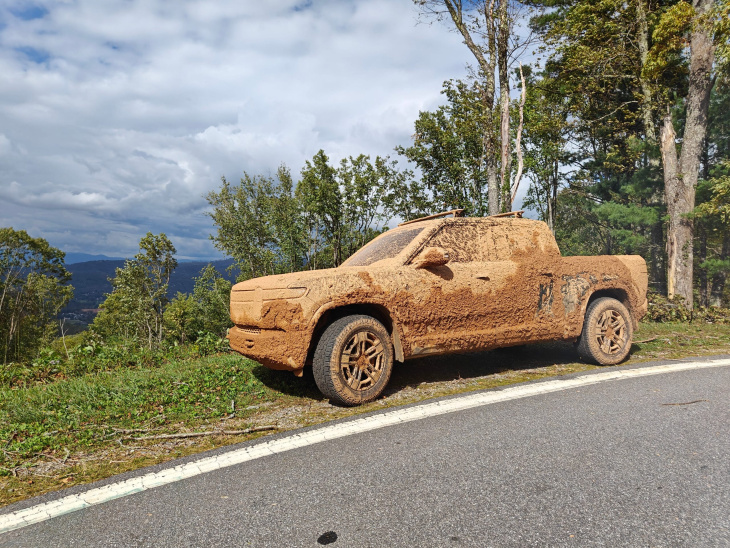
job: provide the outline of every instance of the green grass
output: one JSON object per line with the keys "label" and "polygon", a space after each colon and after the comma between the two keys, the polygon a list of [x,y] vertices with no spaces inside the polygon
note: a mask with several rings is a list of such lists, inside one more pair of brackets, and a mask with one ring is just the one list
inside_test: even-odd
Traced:
{"label": "green grass", "polygon": [[[396,367],[384,398],[356,409],[333,407],[319,394],[310,374],[301,379],[285,372],[271,371],[236,354],[224,353],[201,358],[183,352],[167,360],[150,360],[133,367],[87,372],[70,379],[28,375],[25,381],[0,390],[0,505],[76,483],[84,483],[125,471],[249,438],[256,435],[226,437],[216,436],[171,443],[133,441],[133,436],[219,428],[241,429],[268,421],[286,429],[439,396],[482,389],[595,368],[578,360],[571,344],[553,343],[483,353],[412,360]],[[637,331],[629,365],[643,361],[730,352],[730,325],[661,323],[643,323]]]}
{"label": "green grass", "polygon": [[118,429],[129,429],[218,419],[251,405],[276,398],[283,395],[267,386],[253,373],[263,368],[256,363],[231,354],[193,360],[172,361],[154,369],[126,370],[88,374],[82,377],[29,387],[0,390],[0,442],[4,447],[4,455],[0,457],[0,473],[8,474],[15,467],[42,451],[70,447],[76,450],[102,444]]}

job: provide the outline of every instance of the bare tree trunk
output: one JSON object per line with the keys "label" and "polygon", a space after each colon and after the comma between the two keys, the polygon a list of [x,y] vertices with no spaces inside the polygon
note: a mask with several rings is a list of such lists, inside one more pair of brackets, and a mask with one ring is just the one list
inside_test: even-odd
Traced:
{"label": "bare tree trunk", "polygon": [[[654,123],[654,109],[653,95],[650,83],[644,78],[640,76],[640,82],[643,98],[641,107],[642,111],[642,119],[646,138],[649,144],[653,146],[657,145],[657,138]],[[647,18],[648,4],[647,0],[636,0],[637,4],[637,20],[639,25],[638,46],[642,68],[646,65],[649,49],[649,30]],[[658,167],[658,159],[649,154],[649,163]]]}
{"label": "bare tree trunk", "polygon": [[493,127],[495,84],[495,61],[497,54],[497,42],[494,13],[495,0],[485,0],[481,8],[484,14],[484,27],[480,32],[486,36],[487,45],[486,50],[475,43],[465,20],[462,2],[458,0],[440,0],[446,8],[456,28],[462,36],[466,45],[477,60],[483,80],[482,89],[482,98],[485,120],[483,142],[486,165],[488,188],[488,209],[490,215],[499,213],[499,204],[500,188],[497,170],[497,145]]}
{"label": "bare tree trunk", "polygon": [[[712,67],[714,59],[714,49],[710,29],[701,20],[712,5],[712,0],[694,0],[696,15],[690,41],[689,91],[686,99],[687,111],[680,158],[677,166],[673,131],[669,110],[666,116],[662,133],[662,155],[664,162],[665,193],[668,213],[670,218],[667,236],[668,264],[668,297],[678,295],[683,298],[689,308],[693,308],[693,222],[686,216],[694,210],[696,185],[699,176],[700,160],[708,123],[709,102],[712,85]],[[673,155],[665,154],[670,147],[670,138]]]}
{"label": "bare tree trunk", "polygon": [[[727,276],[727,270],[721,270],[712,277],[710,293],[710,299],[709,304],[713,307],[721,307],[723,304],[723,297]],[[725,232],[723,236],[722,249],[719,259],[725,261],[730,259],[730,233]]]}
{"label": "bare tree trunk", "polygon": [[521,141],[524,123],[524,107],[526,100],[526,84],[522,68],[522,64],[520,63],[519,67],[521,82],[521,96],[519,108],[519,123],[517,131],[515,145],[518,165],[510,201],[510,210],[512,210],[512,205],[515,199],[521,179],[524,165]]}
{"label": "bare tree trunk", "polygon": [[556,212],[557,202],[557,197],[559,178],[559,161],[555,158],[553,165],[553,171],[551,179],[550,192],[549,198],[548,198],[550,207],[549,210],[549,226],[554,235],[555,231]]}
{"label": "bare tree trunk", "polygon": [[500,179],[501,197],[501,208],[502,212],[511,211],[511,191],[510,187],[511,171],[510,114],[509,110],[510,102],[510,91],[508,67],[508,53],[509,47],[510,25],[508,14],[508,0],[500,0],[498,11],[499,24],[497,40],[497,60],[500,88],[500,117],[501,173]]}
{"label": "bare tree trunk", "polygon": [[[689,220],[681,216],[693,208],[687,206],[687,192],[679,175],[675,133],[670,110],[668,106],[663,121],[661,136],[661,150],[664,169],[665,196],[669,220],[667,232],[667,296],[672,299],[677,294],[685,298],[688,291],[691,299],[692,262],[691,258],[692,240],[692,231]],[[688,289],[685,283],[687,279],[691,280]],[[689,251],[689,261],[686,259]]]}
{"label": "bare tree trunk", "polygon": [[651,270],[650,281],[651,286],[660,292],[665,290],[666,286],[665,254],[664,237],[664,224],[661,220],[653,225],[651,231],[651,247],[650,266]]}
{"label": "bare tree trunk", "polygon": [[500,193],[499,184],[499,180],[495,158],[496,149],[491,154],[487,152],[487,167],[488,189],[488,209],[489,215],[495,215],[500,212],[499,203]]}
{"label": "bare tree trunk", "polygon": [[[699,302],[700,307],[708,307],[708,283],[707,268],[701,268],[698,276]],[[698,260],[701,265],[707,258],[707,231],[701,223],[698,227],[698,241],[699,245],[698,254]]]}

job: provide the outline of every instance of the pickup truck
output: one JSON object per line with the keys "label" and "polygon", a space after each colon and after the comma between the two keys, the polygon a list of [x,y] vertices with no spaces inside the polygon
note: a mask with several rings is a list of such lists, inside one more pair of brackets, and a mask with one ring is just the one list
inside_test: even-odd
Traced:
{"label": "pickup truck", "polygon": [[520,212],[483,218],[462,217],[457,210],[404,223],[376,237],[336,268],[268,276],[240,282],[232,286],[230,308],[233,324],[228,335],[231,348],[269,368],[291,371],[301,377],[304,367],[311,364],[317,388],[335,404],[356,405],[376,399],[387,385],[395,362],[430,355],[478,351],[545,341],[573,341],[581,358],[602,365],[616,364],[628,357],[634,329],[647,310],[647,268],[641,256],[588,256],[562,257],[552,233],[544,222],[521,218]]}

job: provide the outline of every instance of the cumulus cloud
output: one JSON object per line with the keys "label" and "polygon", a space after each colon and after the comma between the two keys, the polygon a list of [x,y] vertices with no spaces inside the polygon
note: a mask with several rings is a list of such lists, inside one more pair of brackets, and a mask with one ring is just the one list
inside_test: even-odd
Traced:
{"label": "cumulus cloud", "polygon": [[272,173],[282,161],[296,172],[321,147],[335,160],[354,154],[386,155],[408,141],[419,110],[435,108],[443,80],[462,76],[470,55],[457,36],[441,25],[417,25],[413,4],[404,0],[280,0],[276,2],[225,2],[221,0],[52,0],[9,0],[0,5],[0,161],[0,225],[24,229],[67,251],[128,255],[135,253],[139,239],[146,231],[167,232],[182,257],[211,257],[217,255],[207,238],[213,229],[202,195],[218,186],[222,175],[234,180],[243,172]]}

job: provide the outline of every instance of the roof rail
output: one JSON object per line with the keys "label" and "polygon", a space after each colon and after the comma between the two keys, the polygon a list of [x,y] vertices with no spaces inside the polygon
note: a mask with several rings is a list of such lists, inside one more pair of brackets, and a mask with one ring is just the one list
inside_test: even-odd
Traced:
{"label": "roof rail", "polygon": [[462,217],[463,215],[464,209],[456,209],[424,217],[411,220],[401,223],[397,226],[402,226],[414,223],[438,218],[453,214],[455,218],[456,217]]}
{"label": "roof rail", "polygon": [[520,211],[515,211],[507,212],[489,216],[491,218],[502,218],[507,217],[522,218],[523,216],[524,210],[518,210]]}

